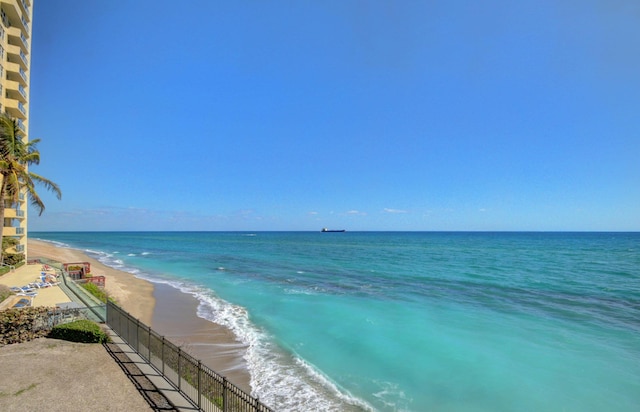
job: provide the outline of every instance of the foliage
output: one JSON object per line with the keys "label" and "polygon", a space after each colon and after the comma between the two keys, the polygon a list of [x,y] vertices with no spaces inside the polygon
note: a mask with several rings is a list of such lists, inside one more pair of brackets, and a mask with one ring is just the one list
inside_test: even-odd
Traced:
{"label": "foliage", "polygon": [[23,260],[10,265],[9,264],[5,262],[5,266],[0,266],[0,276],[1,276],[9,272],[13,269],[17,268],[24,265],[26,263],[25,260]]}
{"label": "foliage", "polygon": [[5,285],[1,285],[0,283],[0,303],[2,302],[10,296],[12,295],[12,293],[9,287]]}
{"label": "foliage", "polygon": [[5,265],[14,266],[14,267],[21,263],[24,263],[25,259],[25,257],[24,253],[5,253],[3,256],[3,262]]}
{"label": "foliage", "polygon": [[44,307],[28,307],[24,308],[13,308],[0,311],[0,346],[8,344],[25,342],[40,337],[46,336],[49,330],[48,324],[50,308]]}
{"label": "foliage", "polygon": [[10,248],[13,247],[17,246],[20,242],[16,239],[11,237],[3,237],[2,240],[2,250],[5,251]]}
{"label": "foliage", "polygon": [[101,302],[106,303],[108,299],[109,300],[115,303],[114,299],[108,296],[106,292],[103,288],[101,288],[95,284],[90,282],[87,282],[82,284],[83,289],[84,288],[95,297],[101,301]]}
{"label": "foliage", "polygon": [[14,266],[20,263],[25,261],[25,257],[24,253],[8,253],[7,250],[16,247],[20,242],[16,239],[8,236],[2,238],[3,265]]}
{"label": "foliage", "polygon": [[[5,114],[0,114],[0,200],[0,222],[4,222],[6,200],[11,207],[19,202],[20,193],[26,193],[31,204],[41,215],[46,207],[35,189],[35,184],[42,184],[46,189],[55,193],[59,200],[61,196],[61,191],[57,184],[52,181],[29,170],[29,165],[38,165],[40,161],[40,154],[37,148],[38,139],[28,141],[23,134],[18,121]],[[2,260],[3,250],[0,250],[0,263]]]}
{"label": "foliage", "polygon": [[50,338],[59,339],[75,342],[88,343],[104,343],[109,341],[109,337],[105,333],[98,324],[89,320],[83,319],[72,322],[55,326],[48,335]]}

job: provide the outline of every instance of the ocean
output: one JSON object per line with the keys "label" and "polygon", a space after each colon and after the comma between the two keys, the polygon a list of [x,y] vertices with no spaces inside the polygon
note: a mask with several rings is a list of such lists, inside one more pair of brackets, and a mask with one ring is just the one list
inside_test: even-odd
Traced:
{"label": "ocean", "polygon": [[154,282],[168,284],[199,299],[198,316],[229,327],[248,348],[246,358],[252,377],[252,394],[277,411],[581,411],[637,411],[640,404],[640,233],[606,233],[354,232],[338,233],[298,232],[31,232],[30,237],[85,251],[105,264]]}

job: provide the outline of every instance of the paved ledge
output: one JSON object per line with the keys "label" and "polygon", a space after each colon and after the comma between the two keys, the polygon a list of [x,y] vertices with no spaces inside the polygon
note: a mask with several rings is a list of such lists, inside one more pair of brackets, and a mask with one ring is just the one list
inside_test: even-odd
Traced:
{"label": "paved ledge", "polygon": [[112,330],[108,326],[103,325],[113,342],[107,345],[107,349],[115,360],[119,363],[123,370],[132,381],[142,395],[156,411],[199,411],[200,409],[191,402],[151,365],[147,362],[126,343]]}

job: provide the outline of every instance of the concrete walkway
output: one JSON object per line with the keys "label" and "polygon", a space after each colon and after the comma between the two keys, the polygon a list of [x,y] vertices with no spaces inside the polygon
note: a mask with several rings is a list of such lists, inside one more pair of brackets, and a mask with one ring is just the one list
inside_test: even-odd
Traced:
{"label": "concrete walkway", "polygon": [[163,376],[137,353],[112,330],[106,325],[107,332],[112,339],[112,343],[107,346],[112,357],[118,362],[125,372],[136,384],[140,392],[147,400],[151,404],[157,407],[162,405],[164,398],[169,403],[165,406],[171,409],[161,409],[164,410],[189,411],[199,411],[200,409],[194,405]]}

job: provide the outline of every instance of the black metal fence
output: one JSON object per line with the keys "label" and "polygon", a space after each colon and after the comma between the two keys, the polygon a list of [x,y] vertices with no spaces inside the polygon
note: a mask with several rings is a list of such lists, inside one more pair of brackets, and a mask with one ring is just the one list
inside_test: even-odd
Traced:
{"label": "black metal fence", "polygon": [[201,410],[209,412],[219,411],[228,412],[273,412],[271,409],[227,380],[175,345],[132,316],[114,303],[107,302],[107,324],[145,360],[163,375]]}

